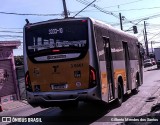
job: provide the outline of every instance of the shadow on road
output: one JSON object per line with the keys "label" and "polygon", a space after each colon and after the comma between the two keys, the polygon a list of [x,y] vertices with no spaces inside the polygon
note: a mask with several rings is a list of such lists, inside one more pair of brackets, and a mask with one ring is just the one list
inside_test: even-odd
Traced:
{"label": "shadow on road", "polygon": [[147,102],[152,102],[156,99],[158,98],[156,97],[148,97],[146,101]]}
{"label": "shadow on road", "polygon": [[[151,109],[150,113],[140,116],[136,117],[131,117],[129,118],[133,120],[131,121],[126,121],[128,122],[121,123],[121,125],[159,125],[160,123],[160,103],[159,103],[155,105],[151,108]],[[133,121],[134,120],[140,120],[138,121]]]}
{"label": "shadow on road", "polygon": [[[87,125],[92,123],[96,121],[105,115],[113,109],[119,107],[113,102],[112,102],[108,104],[104,102],[100,102],[92,103],[94,102],[83,103],[81,102],[79,107],[77,109],[68,111],[63,111],[58,108],[49,108],[43,111],[37,113],[30,116],[28,116],[28,118],[32,117],[36,118],[36,117],[40,118],[44,119],[44,122],[40,123],[33,123],[31,124],[34,125],[44,125],[48,124],[63,125],[69,125],[77,123],[75,124],[78,125]],[[11,123],[8,125],[30,125],[31,123]],[[52,113],[55,111],[57,113]]]}
{"label": "shadow on road", "polygon": [[[57,125],[70,125],[74,124],[79,125],[87,125],[92,123],[96,121],[101,122],[106,121],[102,118],[107,118],[107,115],[106,117],[104,116],[112,110],[119,107],[120,106],[116,105],[114,101],[108,104],[104,102],[96,102],[98,103],[93,102],[83,103],[81,102],[79,107],[76,109],[75,110],[63,111],[58,108],[49,108],[45,110],[34,114],[30,116],[27,117],[30,118],[30,117],[37,118],[42,118],[42,121],[45,121],[41,123],[12,123],[8,125],[47,125],[45,124],[50,125],[54,124]],[[124,96],[124,102],[128,100],[134,94],[129,94]],[[99,120],[103,119],[102,120],[102,121]]]}
{"label": "shadow on road", "polygon": [[160,103],[155,104],[157,105],[152,106],[151,111],[151,112],[155,112],[160,110]]}

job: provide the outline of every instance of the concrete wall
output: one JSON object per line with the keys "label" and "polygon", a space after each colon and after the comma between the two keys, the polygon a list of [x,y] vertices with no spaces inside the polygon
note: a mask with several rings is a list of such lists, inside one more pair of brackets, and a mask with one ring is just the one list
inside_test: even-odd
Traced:
{"label": "concrete wall", "polygon": [[19,93],[16,75],[15,63],[14,62],[13,49],[16,48],[16,44],[14,45],[10,44],[12,43],[10,41],[7,45],[7,42],[0,42],[0,103],[6,103],[8,101],[12,101],[18,99],[19,99]]}

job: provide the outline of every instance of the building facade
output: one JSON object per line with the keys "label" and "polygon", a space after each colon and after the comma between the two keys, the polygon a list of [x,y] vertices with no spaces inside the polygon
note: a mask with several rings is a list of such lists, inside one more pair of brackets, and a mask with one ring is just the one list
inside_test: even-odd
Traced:
{"label": "building facade", "polygon": [[19,99],[19,91],[17,82],[16,73],[15,64],[14,60],[13,49],[19,48],[17,47],[20,46],[21,41],[0,41],[0,103],[6,103],[6,102],[15,100]]}

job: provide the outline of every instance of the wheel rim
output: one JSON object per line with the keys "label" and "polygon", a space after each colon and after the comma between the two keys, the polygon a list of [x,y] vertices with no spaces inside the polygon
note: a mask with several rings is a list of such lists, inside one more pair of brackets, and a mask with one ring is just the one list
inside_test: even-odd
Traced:
{"label": "wheel rim", "polygon": [[138,91],[139,83],[139,78],[137,78],[136,81],[136,88]]}

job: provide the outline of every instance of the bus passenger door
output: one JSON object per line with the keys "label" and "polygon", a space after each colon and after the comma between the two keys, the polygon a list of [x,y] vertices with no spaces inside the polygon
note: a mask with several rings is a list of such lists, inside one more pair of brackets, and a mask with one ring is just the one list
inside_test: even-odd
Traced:
{"label": "bus passenger door", "polygon": [[143,64],[144,56],[145,52],[143,47],[140,42],[139,44],[138,42],[137,48],[138,46],[138,52],[139,56],[138,60],[139,60],[140,74],[141,80],[141,84],[143,84]]}
{"label": "bus passenger door", "polygon": [[111,51],[110,42],[109,38],[105,36],[103,36],[104,48],[105,55],[106,65],[107,76],[108,84],[108,88],[109,86],[108,91],[108,101],[112,100],[113,98],[114,100],[114,87],[113,72],[112,57]]}
{"label": "bus passenger door", "polygon": [[131,71],[130,60],[129,55],[128,46],[127,42],[123,42],[125,41],[121,42],[123,43],[123,47],[125,59],[125,66],[126,74],[127,86],[127,90],[130,90],[132,86],[130,85],[132,85],[131,81],[132,83],[131,76]]}

